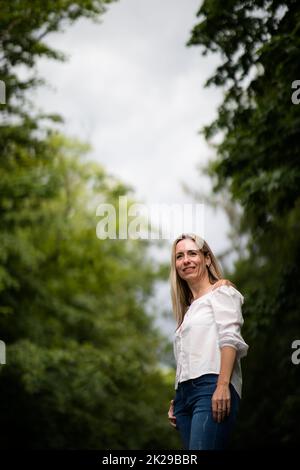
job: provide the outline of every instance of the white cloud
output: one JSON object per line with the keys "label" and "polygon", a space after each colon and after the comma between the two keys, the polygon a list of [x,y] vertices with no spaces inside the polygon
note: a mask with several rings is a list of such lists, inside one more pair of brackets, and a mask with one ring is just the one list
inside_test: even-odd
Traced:
{"label": "white cloud", "polygon": [[[136,189],[136,197],[151,204],[155,202],[182,203],[192,202],[191,197],[183,193],[181,186],[182,181],[194,188],[207,187],[208,183],[204,177],[200,178],[196,166],[207,161],[212,152],[198,133],[199,129],[215,117],[217,106],[222,100],[221,91],[214,89],[204,89],[203,84],[212,73],[218,62],[218,58],[201,56],[199,48],[185,46],[192,28],[198,21],[195,15],[200,6],[200,0],[121,0],[110,5],[100,24],[94,24],[86,20],[80,20],[76,25],[66,28],[65,33],[54,34],[47,40],[51,45],[68,54],[70,60],[64,64],[41,60],[39,64],[39,73],[48,80],[55,90],[43,88],[36,95],[36,102],[47,111],[59,112],[66,119],[65,132],[91,142],[93,147],[93,157],[103,164],[108,171],[120,177]],[[205,235],[213,250],[217,252],[224,249],[228,244],[226,237],[228,224],[224,214],[206,208]]]}

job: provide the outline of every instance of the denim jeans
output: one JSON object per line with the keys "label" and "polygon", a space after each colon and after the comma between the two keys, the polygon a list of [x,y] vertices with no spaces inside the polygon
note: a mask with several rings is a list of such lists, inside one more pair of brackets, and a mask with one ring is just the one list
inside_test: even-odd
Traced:
{"label": "denim jeans", "polygon": [[218,377],[218,374],[206,374],[199,377],[179,383],[176,392],[174,402],[174,414],[176,417],[176,424],[177,428],[180,433],[184,448],[187,450],[209,450],[224,449],[227,447],[230,435],[235,423],[240,401],[240,398],[233,386],[230,383],[231,401],[230,414],[223,421],[219,423],[213,419],[212,408],[212,397],[215,391]]}

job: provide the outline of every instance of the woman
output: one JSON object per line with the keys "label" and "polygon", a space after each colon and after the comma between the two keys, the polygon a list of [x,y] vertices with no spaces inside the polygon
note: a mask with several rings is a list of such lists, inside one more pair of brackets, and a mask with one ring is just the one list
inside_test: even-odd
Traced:
{"label": "woman", "polygon": [[243,323],[241,308],[244,299],[240,292],[227,281],[220,281],[222,275],[216,259],[208,245],[202,238],[193,234],[183,234],[173,242],[170,279],[173,309],[177,322],[174,343],[174,353],[177,364],[175,386],[175,399],[171,401],[168,417],[172,426],[179,430],[185,449],[198,450],[225,449],[235,422],[241,396],[242,381],[240,359],[247,354],[248,347],[241,335],[241,327]]}

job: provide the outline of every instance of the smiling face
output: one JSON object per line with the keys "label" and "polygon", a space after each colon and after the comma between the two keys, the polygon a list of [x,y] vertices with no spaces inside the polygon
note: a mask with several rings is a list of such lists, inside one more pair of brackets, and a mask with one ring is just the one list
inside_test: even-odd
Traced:
{"label": "smiling face", "polygon": [[176,246],[175,257],[175,263],[178,274],[181,278],[187,281],[194,281],[199,279],[203,279],[207,276],[208,277],[207,273],[206,262],[209,266],[210,262],[209,255],[206,259],[204,255],[200,250],[197,245],[193,240],[187,238],[179,241]]}

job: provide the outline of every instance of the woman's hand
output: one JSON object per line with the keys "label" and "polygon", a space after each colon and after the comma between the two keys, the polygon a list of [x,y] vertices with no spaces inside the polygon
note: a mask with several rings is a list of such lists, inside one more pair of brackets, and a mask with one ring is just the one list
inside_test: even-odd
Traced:
{"label": "woman's hand", "polygon": [[172,426],[176,428],[176,417],[174,415],[174,400],[171,400],[169,409],[168,414],[169,421]]}
{"label": "woman's hand", "polygon": [[235,285],[228,280],[226,279],[221,279],[219,280],[215,283],[213,289],[211,290],[215,290],[214,289],[224,285],[229,286],[231,286],[235,288]]}
{"label": "woman's hand", "polygon": [[213,416],[214,420],[219,423],[225,419],[230,413],[231,397],[229,385],[225,384],[219,384],[216,389],[212,397],[212,406]]}

